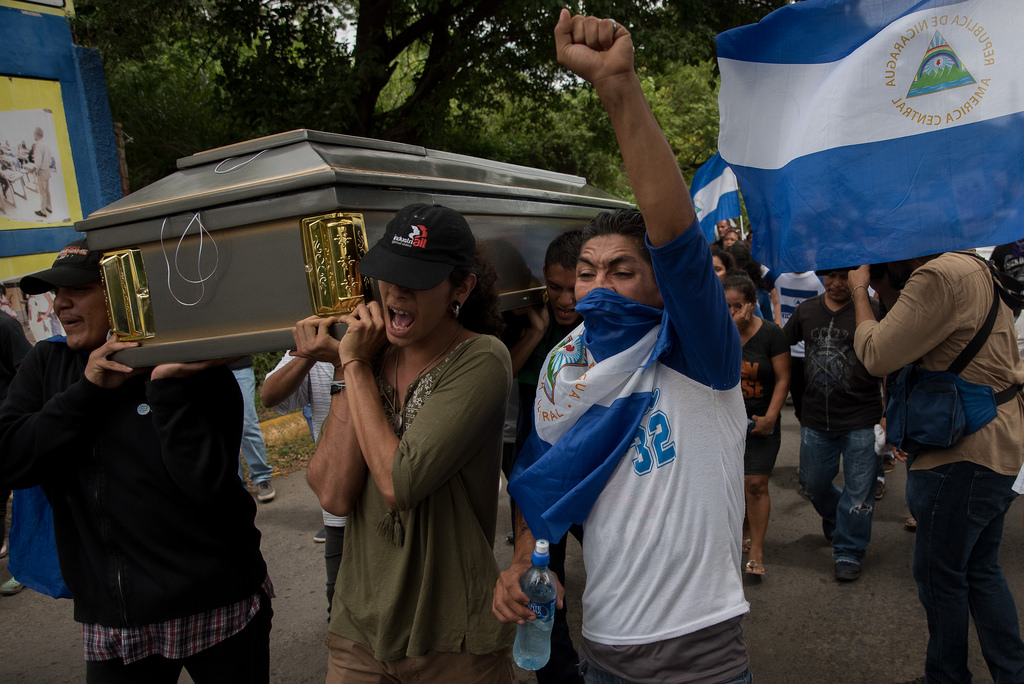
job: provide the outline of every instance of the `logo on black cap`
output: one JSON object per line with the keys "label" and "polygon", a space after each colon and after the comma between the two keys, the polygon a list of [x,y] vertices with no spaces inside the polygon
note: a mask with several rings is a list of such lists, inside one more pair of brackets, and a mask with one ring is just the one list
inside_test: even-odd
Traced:
{"label": "logo on black cap", "polygon": [[397,234],[393,235],[392,240],[392,245],[396,244],[408,247],[416,247],[424,249],[427,247],[427,238],[428,232],[426,226],[421,224],[419,225],[413,224],[409,226],[411,231],[407,237],[403,237]]}

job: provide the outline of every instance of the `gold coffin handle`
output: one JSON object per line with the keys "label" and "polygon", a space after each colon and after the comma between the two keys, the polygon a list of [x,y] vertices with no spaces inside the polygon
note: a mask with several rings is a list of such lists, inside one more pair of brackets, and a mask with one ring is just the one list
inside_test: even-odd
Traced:
{"label": "gold coffin handle", "polygon": [[141,253],[138,249],[125,249],[106,253],[100,262],[101,273],[112,331],[122,341],[136,341],[153,338],[155,334],[148,281]]}
{"label": "gold coffin handle", "polygon": [[302,237],[305,266],[313,314],[324,316],[349,313],[371,292],[369,280],[360,276],[357,265],[367,250],[367,241],[363,217],[361,213],[331,213],[302,219]]}

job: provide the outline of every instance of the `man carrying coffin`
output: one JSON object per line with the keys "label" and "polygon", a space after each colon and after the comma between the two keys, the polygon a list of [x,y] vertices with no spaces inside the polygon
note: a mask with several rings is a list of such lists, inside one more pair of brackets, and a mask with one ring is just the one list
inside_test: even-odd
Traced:
{"label": "man carrying coffin", "polygon": [[52,507],[57,548],[63,578],[74,597],[75,620],[82,623],[87,682],[175,682],[184,667],[196,682],[268,682],[272,592],[254,520],[257,507],[236,476],[243,408],[238,386],[222,360],[134,369],[108,358],[115,352],[138,345],[111,337],[99,267],[100,252],[88,250],[83,239],[64,247],[51,268],[21,279],[21,289],[30,295],[53,290],[56,310],[67,336],[38,343],[25,358],[0,411],[0,489],[41,485]]}

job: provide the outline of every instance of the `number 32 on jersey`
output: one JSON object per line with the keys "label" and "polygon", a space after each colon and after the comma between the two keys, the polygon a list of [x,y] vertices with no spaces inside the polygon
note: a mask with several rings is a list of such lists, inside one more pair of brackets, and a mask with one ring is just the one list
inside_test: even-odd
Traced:
{"label": "number 32 on jersey", "polygon": [[655,388],[649,410],[638,427],[630,447],[635,452],[632,459],[634,472],[641,477],[653,471],[655,467],[660,468],[672,462],[675,458],[676,454],[671,427],[666,414],[657,408],[660,398],[660,390]]}

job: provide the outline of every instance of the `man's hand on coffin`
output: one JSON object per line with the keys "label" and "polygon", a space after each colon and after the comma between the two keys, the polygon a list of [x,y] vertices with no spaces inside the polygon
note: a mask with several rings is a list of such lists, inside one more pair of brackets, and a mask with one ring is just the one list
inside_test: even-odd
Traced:
{"label": "man's hand on coffin", "polygon": [[116,336],[111,335],[105,343],[91,352],[84,373],[86,379],[97,386],[107,389],[114,389],[121,386],[128,378],[145,371],[138,370],[124,364],[114,361],[108,357],[116,352],[139,346],[137,342],[120,342]]}
{"label": "man's hand on coffin", "polygon": [[296,348],[289,354],[296,357],[331,363],[336,367],[340,364],[338,340],[331,336],[330,328],[340,321],[339,317],[323,317],[314,315],[299,321],[292,330]]}
{"label": "man's hand on coffin", "polygon": [[340,362],[343,364],[354,359],[360,359],[370,363],[387,341],[384,312],[378,302],[373,301],[368,304],[359,304],[353,312],[341,317],[340,321],[348,326],[346,332],[338,345]]}

